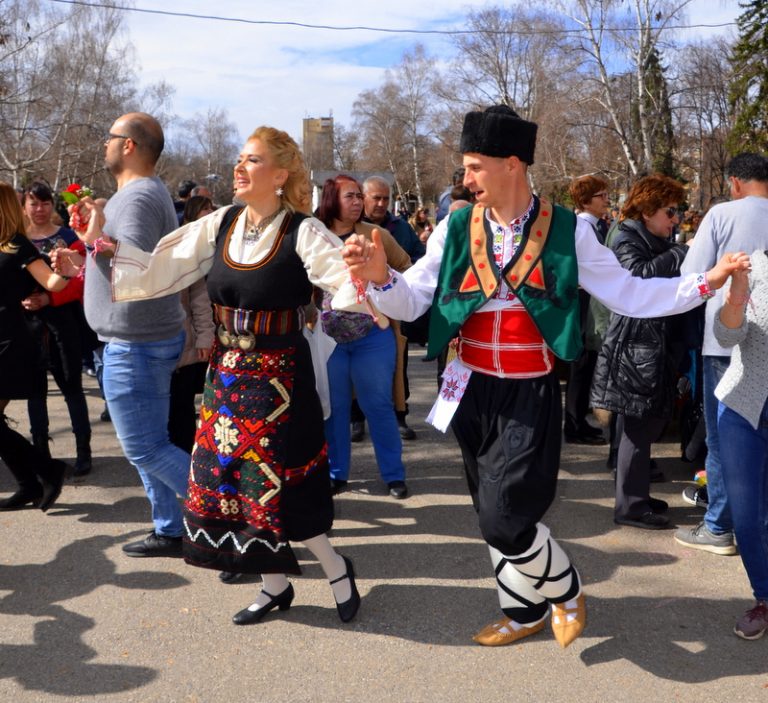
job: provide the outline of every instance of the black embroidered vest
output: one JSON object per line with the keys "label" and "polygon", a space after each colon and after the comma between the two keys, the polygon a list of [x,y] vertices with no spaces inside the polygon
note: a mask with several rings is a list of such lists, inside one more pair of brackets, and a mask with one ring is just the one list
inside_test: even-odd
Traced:
{"label": "black embroidered vest", "polygon": [[208,292],[212,302],[229,307],[254,310],[296,309],[310,303],[312,288],[304,264],[296,251],[296,242],[300,223],[308,216],[300,213],[290,213],[285,216],[269,253],[257,263],[249,265],[239,263],[230,258],[228,250],[236,220],[242,211],[241,207],[232,207],[224,216],[217,237],[215,258],[207,279]]}

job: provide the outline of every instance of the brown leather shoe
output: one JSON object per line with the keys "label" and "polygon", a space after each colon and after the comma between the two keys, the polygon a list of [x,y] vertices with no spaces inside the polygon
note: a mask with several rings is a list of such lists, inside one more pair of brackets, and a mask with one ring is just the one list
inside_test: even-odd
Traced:
{"label": "brown leather shoe", "polygon": [[510,644],[525,637],[532,635],[542,630],[545,624],[544,620],[529,627],[521,626],[516,630],[511,626],[512,620],[506,617],[498,621],[490,624],[473,636],[473,640],[479,644],[485,646],[501,646]]}
{"label": "brown leather shoe", "polygon": [[552,627],[555,638],[563,648],[569,646],[583,631],[586,624],[586,610],[584,593],[582,593],[575,599],[576,603],[574,608],[566,608],[566,603],[556,603],[552,605]]}

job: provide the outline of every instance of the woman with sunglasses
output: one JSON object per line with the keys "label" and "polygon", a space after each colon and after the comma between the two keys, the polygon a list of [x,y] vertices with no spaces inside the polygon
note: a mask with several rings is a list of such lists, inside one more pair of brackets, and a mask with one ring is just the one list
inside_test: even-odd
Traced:
{"label": "woman with sunglasses", "polygon": [[[600,351],[593,379],[591,398],[593,407],[608,409],[622,416],[623,427],[618,451],[614,519],[617,524],[647,529],[662,529],[669,526],[668,518],[663,515],[668,506],[664,501],[650,497],[650,446],[659,437],[671,413],[676,378],[687,348],[683,318],[686,314],[671,317],[639,319],[613,314]],[[619,228],[611,246],[622,266],[640,278],[677,277],[688,248],[672,241],[672,235],[678,222],[678,206],[684,198],[683,185],[667,176],[654,174],[638,180],[631,188],[621,212]]]}

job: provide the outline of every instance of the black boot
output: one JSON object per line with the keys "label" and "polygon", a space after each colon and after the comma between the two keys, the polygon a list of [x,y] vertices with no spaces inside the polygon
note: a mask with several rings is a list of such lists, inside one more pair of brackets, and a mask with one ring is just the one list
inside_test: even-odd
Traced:
{"label": "black boot", "polygon": [[88,475],[92,469],[92,457],[90,444],[91,436],[90,432],[76,435],[76,459],[73,476],[78,477]]}
{"label": "black boot", "polygon": [[38,506],[42,512],[46,512],[54,503],[58,498],[61,492],[64,482],[65,472],[68,467],[62,460],[52,459],[43,464],[38,470],[39,479],[42,486],[42,495]]}
{"label": "black boot", "polygon": [[[14,502],[27,498],[45,512],[53,504],[60,494],[63,483],[66,466],[63,462],[45,457],[19,433],[9,427],[5,417],[0,417],[0,457],[9,468],[20,485],[20,492],[26,491],[17,497]],[[40,494],[34,489],[35,484],[38,488]],[[16,493],[7,500],[15,498]]]}
{"label": "black boot", "polygon": [[20,486],[17,491],[7,498],[0,500],[0,511],[8,511],[21,509],[30,504],[37,507],[42,497],[42,488],[36,480],[32,485],[24,487]]}
{"label": "black boot", "polygon": [[46,459],[50,460],[51,458],[49,443],[51,439],[46,432],[45,434],[32,434],[32,443],[39,453],[43,455]]}

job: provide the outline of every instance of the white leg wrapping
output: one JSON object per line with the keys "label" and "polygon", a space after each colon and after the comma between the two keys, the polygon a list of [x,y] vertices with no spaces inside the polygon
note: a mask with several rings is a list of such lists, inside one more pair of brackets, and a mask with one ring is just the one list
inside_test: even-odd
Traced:
{"label": "white leg wrapping", "polygon": [[531,546],[525,553],[504,557],[540,596],[550,602],[558,603],[575,598],[581,593],[581,587],[578,573],[568,557],[556,541],[551,538],[549,529],[543,523],[537,523],[537,534]]}
{"label": "white leg wrapping", "polygon": [[521,574],[517,570],[500,551],[489,545],[489,550],[495,573],[500,606],[505,615],[515,621],[522,624],[529,624],[537,622],[547,615],[548,603],[530,584],[528,580]]}

